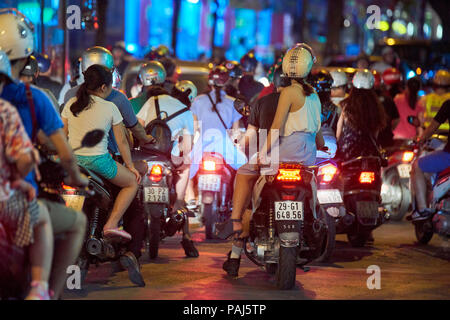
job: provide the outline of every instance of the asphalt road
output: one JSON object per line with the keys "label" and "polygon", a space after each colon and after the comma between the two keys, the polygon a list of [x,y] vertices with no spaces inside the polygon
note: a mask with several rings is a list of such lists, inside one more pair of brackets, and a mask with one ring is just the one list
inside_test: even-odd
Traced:
{"label": "asphalt road", "polygon": [[[114,300],[217,300],[238,300],[242,299],[255,300],[263,300],[342,299],[346,300],[363,299],[450,299],[450,242],[443,241],[435,235],[429,245],[424,246],[416,244],[413,226],[406,222],[396,223],[390,222],[374,231],[375,244],[364,248],[353,248],[348,244],[344,235],[338,235],[336,249],[330,264],[312,264],[309,273],[298,269],[296,288],[289,291],[276,290],[274,279],[243,256],[238,279],[229,279],[222,269],[222,264],[231,245],[229,242],[217,242],[205,241],[203,229],[198,228],[194,229],[193,237],[201,254],[199,258],[186,258],[180,244],[181,236],[164,240],[160,250],[160,257],[151,263],[145,253],[141,258],[142,272],[147,286],[139,289],[130,282],[126,271],[116,272],[117,267],[109,263],[91,267],[81,291],[65,291],[63,299]],[[373,265],[379,266],[381,272],[380,289],[368,290],[367,285],[368,274],[367,268]]]}

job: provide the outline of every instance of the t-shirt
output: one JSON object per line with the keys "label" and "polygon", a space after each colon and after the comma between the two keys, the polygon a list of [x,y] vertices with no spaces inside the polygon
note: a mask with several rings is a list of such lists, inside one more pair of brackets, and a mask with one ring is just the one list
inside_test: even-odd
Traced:
{"label": "t-shirt", "polygon": [[249,118],[249,124],[259,128],[260,129],[270,130],[275,116],[280,96],[280,93],[275,92],[267,95],[256,101],[251,108],[251,112]]}
{"label": "t-shirt", "polygon": [[[178,142],[178,137],[184,135],[194,135],[194,119],[191,111],[187,110],[187,111],[179,115],[167,122],[167,124],[171,131],[172,135],[172,140],[175,141],[172,153],[174,155],[179,155]],[[178,100],[168,95],[159,95],[158,100],[162,119],[163,119],[187,107]],[[144,128],[153,120],[157,118],[155,102],[155,97],[151,97],[143,106],[137,115],[138,118],[143,120],[145,124]]]}
{"label": "t-shirt", "polygon": [[[124,94],[117,90],[113,89],[110,95],[105,99],[115,104],[122,116],[124,124],[126,128],[131,128],[135,126],[138,122],[132,106],[130,102]],[[119,152],[118,149],[113,132],[110,130],[108,144],[108,149],[114,154]],[[67,92],[64,99],[65,103],[70,99],[76,96],[79,86],[76,86]]]}
{"label": "t-shirt", "polygon": [[242,77],[239,83],[239,93],[246,97],[245,98],[247,103],[250,103],[254,97],[255,98],[264,88],[264,85],[261,83],[254,80],[253,76],[248,75]]}
{"label": "t-shirt", "polygon": [[[63,128],[63,124],[59,114],[55,109],[48,97],[39,89],[35,87],[31,87],[32,96],[35,108],[37,124],[38,129],[43,131],[47,136],[51,136],[59,130]],[[29,137],[32,137],[33,129],[32,117],[26,94],[26,89],[24,83],[16,83],[12,82],[5,86],[2,91],[0,97],[9,102],[16,107],[20,115],[23,124]],[[31,184],[38,190],[35,178],[35,174],[33,170],[26,178],[25,180]]]}
{"label": "t-shirt", "polygon": [[416,128],[408,122],[408,117],[413,116],[418,117],[420,113],[424,113],[425,109],[422,102],[418,101],[414,110],[410,108],[408,100],[405,94],[403,93],[396,96],[394,100],[398,110],[399,116],[399,123],[394,131],[394,135],[396,139],[414,139],[416,136]]}
{"label": "t-shirt", "polygon": [[137,115],[147,100],[147,95],[148,94],[144,93],[136,97],[129,100],[132,106],[134,113]]}
{"label": "t-shirt", "polygon": [[17,111],[12,105],[5,101],[0,99],[0,201],[7,201],[11,195],[10,181],[13,167],[12,164],[16,162],[22,154],[30,151],[32,147],[32,144],[26,132],[21,120],[20,116]]}
{"label": "t-shirt", "polygon": [[[435,117],[434,120],[440,123],[441,124],[445,123],[447,120],[450,124],[450,100],[447,100],[442,106]],[[444,150],[447,152],[450,152],[450,141],[448,141],[446,146]],[[450,134],[450,129],[449,132]]]}
{"label": "t-shirt", "polygon": [[[62,117],[68,119],[68,133],[69,143],[73,149],[81,146],[81,142],[84,136],[89,132],[96,129],[101,129],[105,131],[105,133],[110,132],[113,125],[117,125],[121,123],[123,119],[118,109],[114,103],[105,100],[95,95],[91,95],[91,103],[88,109],[86,109],[76,116],[72,112],[70,108],[77,98],[70,99],[62,111]],[[108,136],[106,133],[103,139],[103,140],[93,148],[83,148],[75,152],[75,154],[83,156],[94,156],[108,154]]]}

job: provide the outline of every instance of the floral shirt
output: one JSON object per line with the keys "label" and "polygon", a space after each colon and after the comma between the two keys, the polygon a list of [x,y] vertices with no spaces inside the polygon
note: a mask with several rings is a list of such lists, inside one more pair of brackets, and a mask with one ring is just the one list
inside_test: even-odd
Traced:
{"label": "floral shirt", "polygon": [[10,180],[13,173],[14,165],[13,165],[23,153],[28,152],[32,149],[32,144],[24,128],[20,117],[15,107],[5,101],[0,99],[0,201],[7,201],[11,195]]}

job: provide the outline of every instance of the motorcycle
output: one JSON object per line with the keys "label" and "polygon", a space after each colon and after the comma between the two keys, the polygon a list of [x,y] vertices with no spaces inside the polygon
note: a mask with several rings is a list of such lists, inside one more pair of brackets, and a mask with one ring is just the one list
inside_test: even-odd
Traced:
{"label": "motorcycle", "polygon": [[[253,197],[253,214],[250,224],[250,235],[244,246],[245,255],[255,264],[266,269],[269,274],[276,274],[277,288],[285,290],[293,288],[295,284],[297,265],[305,271],[309,270],[306,265],[316,259],[322,254],[324,241],[328,237],[330,216],[326,214],[316,201],[314,187],[317,167],[308,167],[295,163],[282,163],[276,175],[262,175],[255,185]],[[247,242],[251,249],[247,247]]]}
{"label": "motorcycle", "polygon": [[382,185],[381,190],[382,204],[389,213],[392,220],[397,221],[401,221],[410,208],[412,199],[409,187],[409,183],[411,167],[412,162],[415,156],[414,150],[412,145],[412,141],[407,141],[402,147],[398,148],[391,153],[388,159],[388,166],[382,170]]}
{"label": "motorcycle", "polygon": [[216,223],[224,222],[229,218],[232,206],[232,201],[233,183],[236,172],[226,164],[222,155],[214,152],[203,153],[203,157],[198,174],[198,182],[199,200],[200,206],[199,213],[205,226],[205,233],[206,239],[213,239],[215,234],[215,227]]}

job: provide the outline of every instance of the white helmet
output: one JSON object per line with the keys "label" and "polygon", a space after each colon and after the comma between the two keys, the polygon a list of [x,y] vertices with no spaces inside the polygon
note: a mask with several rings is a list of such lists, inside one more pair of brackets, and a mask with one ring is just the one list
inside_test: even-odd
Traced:
{"label": "white helmet", "polygon": [[6,76],[10,79],[12,80],[11,67],[11,65],[9,59],[7,55],[4,51],[0,50],[0,74],[2,74]]}
{"label": "white helmet", "polygon": [[82,58],[81,65],[82,72],[84,72],[91,66],[95,64],[101,65],[106,67],[112,70],[114,67],[114,59],[112,54],[108,49],[99,46],[95,46],[88,49],[82,54]]}
{"label": "white helmet", "polygon": [[284,74],[291,78],[303,78],[307,77],[311,70],[313,65],[316,61],[312,48],[306,44],[302,43],[298,43],[292,48],[288,51],[284,57],[282,66]]}
{"label": "white helmet", "polygon": [[374,87],[375,79],[373,75],[369,70],[365,69],[357,72],[356,73],[353,78],[353,86],[358,89],[371,89]]}
{"label": "white helmet", "polygon": [[348,79],[347,75],[343,70],[339,69],[338,69],[330,72],[331,77],[333,78],[333,83],[331,87],[331,88],[335,88],[343,86],[346,86],[348,83]]}
{"label": "white helmet", "polygon": [[16,9],[9,8],[0,10],[0,50],[1,50],[7,53],[10,61],[28,57],[32,54],[35,48],[34,45],[34,26],[27,17]]}
{"label": "white helmet", "polygon": [[183,92],[187,92],[185,91],[190,90],[188,97],[191,102],[194,100],[198,93],[197,88],[193,82],[188,80],[183,80],[178,82],[177,82],[175,87],[180,91]]}
{"label": "white helmet", "polygon": [[166,71],[164,67],[161,62],[155,61],[151,61],[147,63],[144,63],[141,67],[139,71],[139,77],[144,87],[145,86],[151,86],[157,84],[161,84],[165,82],[166,78]]}

